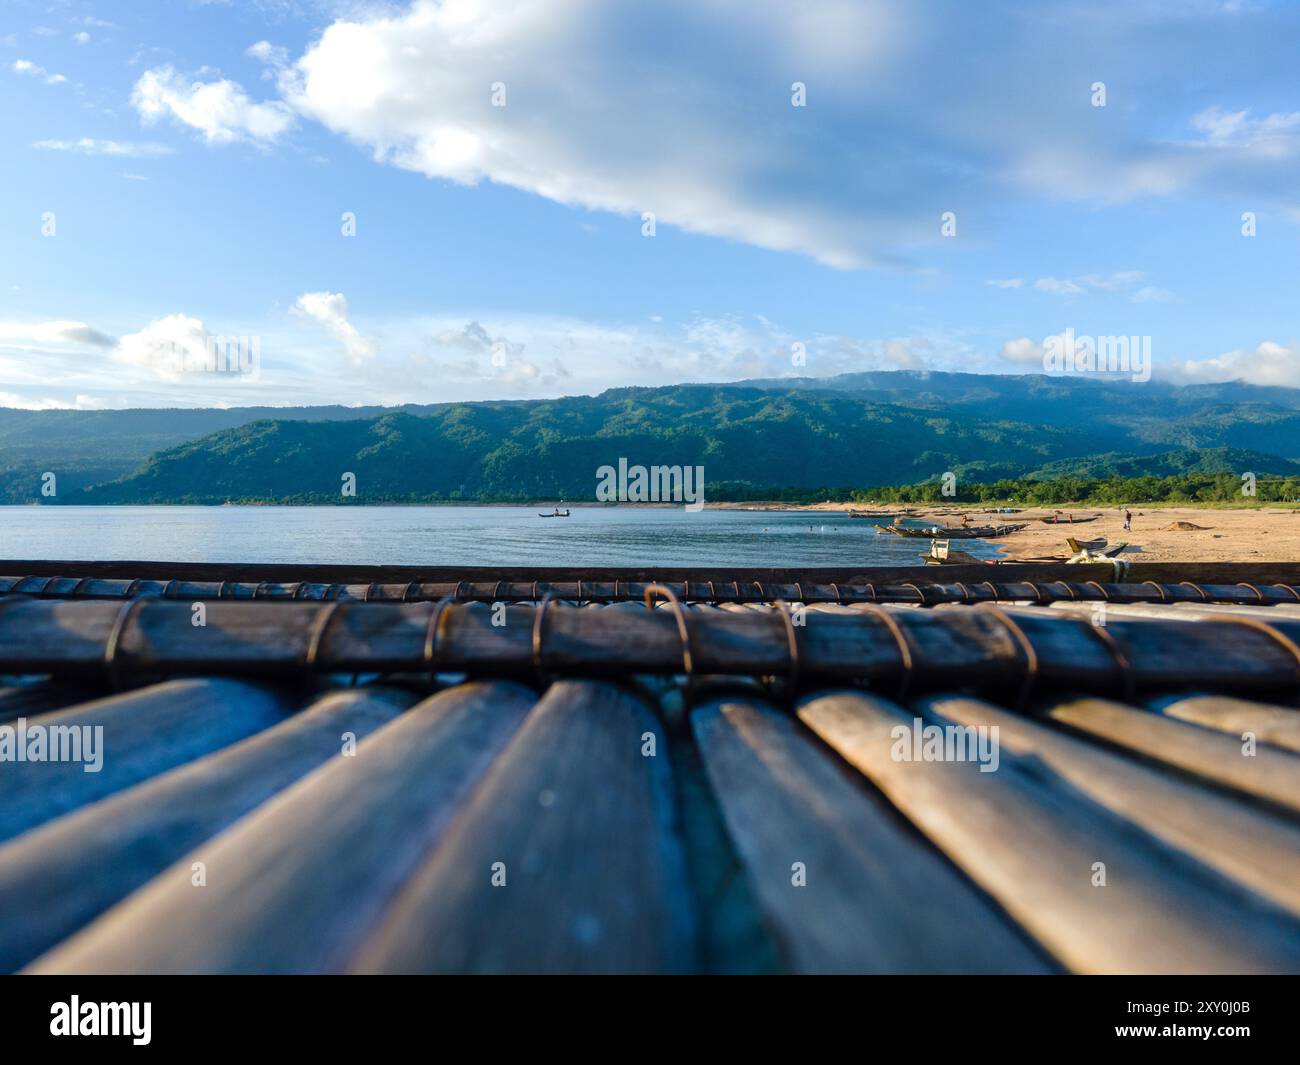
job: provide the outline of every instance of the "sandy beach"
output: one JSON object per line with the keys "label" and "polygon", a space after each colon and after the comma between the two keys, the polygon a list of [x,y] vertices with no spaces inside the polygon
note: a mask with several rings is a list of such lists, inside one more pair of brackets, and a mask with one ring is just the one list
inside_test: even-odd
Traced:
{"label": "sandy beach", "polygon": [[[1109,544],[1128,543],[1122,558],[1154,562],[1233,561],[1246,562],[1300,560],[1300,512],[1289,506],[1225,509],[1186,506],[1133,506],[1132,531],[1123,531],[1123,510],[1082,505],[1062,507],[1060,525],[1046,525],[1038,519],[1051,516],[1055,508],[1028,507],[1016,514],[996,515],[978,508],[894,504],[869,507],[839,502],[799,506],[776,503],[747,505],[755,509],[828,511],[868,510],[873,513],[906,513],[908,517],[941,525],[960,525],[962,514],[969,514],[972,524],[1030,523],[1024,530],[996,541],[1009,561],[1069,556],[1066,536],[1087,539],[1105,537]],[[1096,520],[1072,528],[1065,520],[1070,513],[1076,518],[1102,515]],[[1180,522],[1200,528],[1176,527]]]}

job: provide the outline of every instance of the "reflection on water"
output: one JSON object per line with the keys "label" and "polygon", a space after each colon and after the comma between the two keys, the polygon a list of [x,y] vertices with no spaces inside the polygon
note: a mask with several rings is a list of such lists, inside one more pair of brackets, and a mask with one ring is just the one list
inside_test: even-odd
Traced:
{"label": "reflection on water", "polygon": [[[445,565],[662,565],[770,566],[918,564],[929,542],[878,534],[871,523],[842,513],[709,510],[689,514],[680,508],[574,507],[569,518],[538,518],[541,507],[89,507],[0,507],[0,557],[8,559],[139,560]],[[994,544],[966,540],[961,547],[983,557],[996,556]]]}

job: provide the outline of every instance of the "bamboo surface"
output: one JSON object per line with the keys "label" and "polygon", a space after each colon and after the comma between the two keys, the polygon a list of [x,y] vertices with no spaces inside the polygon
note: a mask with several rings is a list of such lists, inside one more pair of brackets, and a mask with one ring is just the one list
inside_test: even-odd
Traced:
{"label": "bamboo surface", "polygon": [[666,739],[654,715],[639,697],[611,684],[588,681],[556,682],[529,716],[443,841],[397,898],[378,931],[350,968],[359,972],[546,973],[674,973],[695,969],[693,912],[673,798]]}
{"label": "bamboo surface", "polygon": [[[1148,833],[1040,767],[1035,759],[1003,750],[999,770],[985,774],[972,762],[895,760],[893,728],[913,722],[913,714],[881,698],[850,692],[810,698],[800,705],[800,717],[876,785],[896,807],[1026,929],[1060,964],[1077,973],[1203,973],[1294,972],[1300,965],[1300,920],[1171,850],[1153,844]],[[1104,863],[1105,885],[1097,883],[1098,863]]]}
{"label": "bamboo surface", "polygon": [[1040,720],[1009,712],[986,701],[958,695],[938,695],[919,701],[916,707],[932,717],[967,726],[997,726],[1003,750],[1040,761],[1050,771],[1094,801],[1198,861],[1234,879],[1300,918],[1300,824],[1186,779],[1180,773],[1166,771],[1093,744]]}
{"label": "bamboo surface", "polygon": [[[213,754],[199,758],[42,825],[0,847],[0,971],[13,971],[75,932],[189,852],[270,799],[273,795],[342,751],[349,736],[355,743],[382,726],[415,701],[414,694],[390,689],[359,689],[328,694],[295,716]],[[55,905],[31,906],[32,899],[58,900]]]}
{"label": "bamboo surface", "polygon": [[820,746],[808,738],[789,717],[754,699],[728,698],[706,701],[691,716],[694,731],[728,826],[767,919],[775,927],[790,970],[798,972],[1046,972],[1051,966],[947,863],[897,821],[887,803],[844,775]]}
{"label": "bamboo surface", "polygon": [[[232,973],[337,971],[345,967],[403,883],[437,839],[534,704],[533,692],[511,684],[470,684],[434,696],[361,742],[353,758],[336,757],[211,841],[175,863],[139,891],[30,966],[28,971],[78,973]],[[193,862],[202,862],[209,878],[206,888],[193,885]]]}
{"label": "bamboo surface", "polygon": [[1300,756],[1260,744],[1253,752],[1241,738],[1200,727],[1106,699],[1079,697],[1051,703],[1043,709],[1050,718],[1154,762],[1188,773],[1247,798],[1275,805],[1300,816]]}
{"label": "bamboo surface", "polygon": [[1149,706],[1169,717],[1195,724],[1244,739],[1249,735],[1262,743],[1300,754],[1300,714],[1295,707],[1273,706],[1227,696],[1201,693],[1189,695],[1168,695],[1155,697],[1148,702]]}
{"label": "bamboo surface", "polygon": [[477,674],[537,677],[557,673],[597,676],[691,672],[867,681],[885,687],[973,685],[983,687],[1074,687],[1100,693],[1175,686],[1295,694],[1300,685],[1300,618],[1171,620],[1116,617],[1103,626],[1070,612],[1031,608],[936,608],[824,605],[793,617],[788,609],[729,604],[720,609],[659,603],[652,611],[635,604],[577,607],[565,605],[214,602],[207,605],[205,625],[195,627],[190,604],[159,600],[56,602],[18,596],[0,606],[0,672],[48,673],[61,677],[124,680],[186,674],[286,677],[339,673],[464,671]]}
{"label": "bamboo surface", "polygon": [[[1287,600],[1300,568],[1278,569],[1271,593],[1257,569],[1209,568],[1194,589],[1166,570],[1158,584],[1019,579],[977,586],[856,572],[681,571],[644,601],[663,571],[445,571],[308,567],[140,572],[126,562],[0,590],[0,724],[103,726],[104,769],[88,775],[78,763],[0,763],[0,967],[61,973],[456,972],[1300,972],[1300,599]],[[997,770],[951,759],[903,761],[892,730],[926,725],[998,729]],[[717,587],[729,572],[742,594]]]}
{"label": "bamboo surface", "polygon": [[[580,567],[522,566],[441,566],[152,561],[138,560],[105,561],[0,559],[0,574],[36,577],[159,581],[238,582],[258,586],[306,584],[370,586],[388,584],[407,587],[413,582],[492,586],[501,580],[523,585],[574,582],[637,582],[674,584],[685,580],[718,585],[808,582],[869,583],[913,582],[932,583],[936,577],[935,569],[926,565],[765,567],[691,566],[668,567],[587,565]],[[995,568],[985,564],[943,568],[945,581],[979,582],[995,576],[1000,581],[1109,581],[1121,569],[1134,582],[1152,581],[1161,584],[1234,585],[1243,581],[1259,586],[1277,583],[1300,585],[1300,562],[1146,562],[1137,557],[1118,567],[1113,563],[1077,564],[1001,561]]]}
{"label": "bamboo surface", "polygon": [[653,580],[632,577],[466,578],[438,581],[415,579],[403,582],[335,583],[273,579],[255,581],[170,578],[79,576],[29,573],[0,576],[0,597],[24,595],[47,599],[107,599],[156,598],[203,602],[211,600],[393,602],[436,601],[537,602],[549,596],[579,603],[637,601],[655,584],[667,585],[683,601],[768,603],[772,601],[919,604],[1029,601],[1040,604],[1106,601],[1118,603],[1202,603],[1300,605],[1300,568],[1278,580],[1277,570],[1243,573],[1247,579],[1229,582],[1215,568],[1202,580],[1139,580],[1116,566],[1099,567],[1001,564],[997,566],[947,567],[939,580],[933,569],[910,575],[906,566],[846,574],[816,570],[780,578],[765,571],[723,579],[700,579],[679,575]]}
{"label": "bamboo surface", "polygon": [[97,801],[183,763],[222,748],[282,722],[295,707],[288,695],[234,679],[179,679],[42,716],[31,723],[46,728],[102,728],[103,764],[98,772],[87,772],[83,762],[57,761],[0,764],[0,841],[9,839],[55,817]]}

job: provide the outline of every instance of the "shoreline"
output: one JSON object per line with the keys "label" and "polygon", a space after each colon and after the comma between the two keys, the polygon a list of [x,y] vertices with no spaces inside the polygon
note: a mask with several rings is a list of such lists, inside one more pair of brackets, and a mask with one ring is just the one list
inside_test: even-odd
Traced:
{"label": "shoreline", "polygon": [[[1121,560],[1160,562],[1300,562],[1300,511],[1291,504],[1209,505],[1166,504],[1132,505],[1133,529],[1126,533],[1123,528],[1123,509],[1068,505],[1057,507],[1027,507],[1009,514],[974,506],[889,503],[875,506],[830,502],[811,504],[760,501],[706,503],[706,509],[808,515],[846,515],[850,511],[906,516],[918,522],[944,526],[959,526],[963,514],[969,515],[972,524],[1025,524],[1026,528],[1004,537],[980,541],[994,550],[997,562],[1064,560],[1071,556],[1066,540],[1069,535],[1084,541],[1104,537],[1109,546],[1126,543]],[[332,506],[449,507],[551,509],[555,504],[523,503],[375,503],[336,504]],[[680,509],[681,504],[614,504],[565,503],[577,512],[594,508]],[[1100,518],[1072,528],[1066,521],[1053,526],[1038,520],[1055,512]],[[45,504],[53,509],[125,506],[100,504]],[[927,539],[913,539],[918,560],[930,545]],[[308,510],[323,504],[276,504],[261,504]],[[131,508],[158,506],[204,506],[200,504],[130,504]],[[868,527],[870,521],[844,522],[848,525]]]}

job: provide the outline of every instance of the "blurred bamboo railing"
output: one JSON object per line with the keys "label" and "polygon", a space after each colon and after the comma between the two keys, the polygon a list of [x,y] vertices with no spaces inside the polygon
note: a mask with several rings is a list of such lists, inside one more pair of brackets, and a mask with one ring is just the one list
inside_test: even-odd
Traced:
{"label": "blurred bamboo railing", "polygon": [[378,673],[627,676],[633,674],[724,674],[865,681],[904,693],[914,686],[1013,686],[1022,702],[1039,685],[1130,695],[1137,688],[1204,686],[1213,690],[1269,691],[1284,696],[1300,688],[1300,616],[1279,610],[1275,621],[1252,615],[1180,619],[1172,606],[1169,620],[1114,618],[1103,624],[1070,611],[984,606],[922,610],[903,606],[690,606],[674,600],[650,609],[632,603],[579,607],[545,599],[540,605],[495,603],[181,602],[148,597],[122,601],[56,601],[15,595],[0,601],[0,672],[104,677],[120,684],[132,678],[193,674],[283,678],[333,673]]}
{"label": "blurred bamboo railing", "polygon": [[933,568],[926,576],[909,579],[883,572],[874,581],[859,577],[842,582],[812,574],[805,579],[655,580],[642,579],[564,580],[463,579],[451,581],[372,582],[363,584],[297,581],[265,581],[110,578],[46,575],[0,576],[0,597],[20,594],[49,599],[116,599],[146,597],[181,600],[418,602],[442,600],[536,602],[548,597],[579,603],[637,601],[656,583],[670,587],[682,601],[758,603],[779,600],[809,603],[888,603],[934,605],[943,603],[1028,602],[1203,603],[1300,606],[1300,574],[1293,578],[1298,583],[1264,582],[1209,583],[1114,580],[1117,570],[1107,566],[1106,580],[1084,579],[1079,569],[1035,580],[992,580],[998,568],[985,566],[977,578],[939,580]]}

